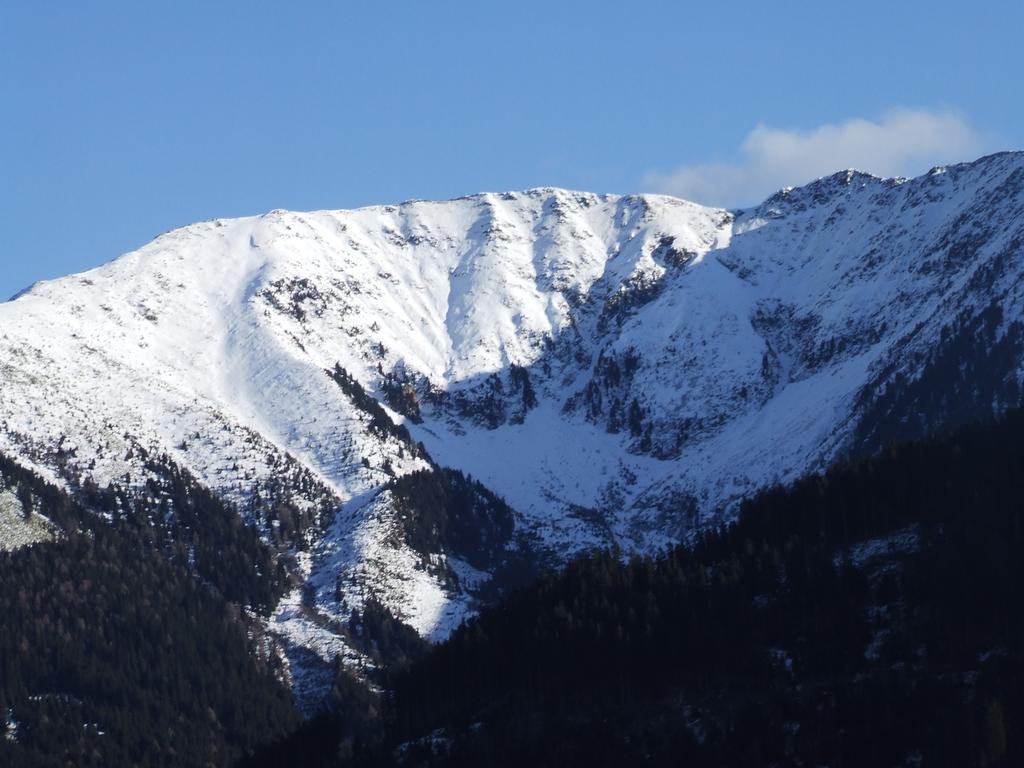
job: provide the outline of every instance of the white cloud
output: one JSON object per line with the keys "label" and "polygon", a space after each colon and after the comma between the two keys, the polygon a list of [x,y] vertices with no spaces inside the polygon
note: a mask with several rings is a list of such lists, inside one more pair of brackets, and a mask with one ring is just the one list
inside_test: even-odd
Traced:
{"label": "white cloud", "polygon": [[736,206],[756,203],[783,187],[801,184],[846,168],[854,168],[881,176],[915,175],[925,172],[932,166],[970,160],[982,153],[986,142],[964,117],[954,111],[900,108],[889,111],[878,120],[853,119],[837,124],[826,124],[807,131],[777,129],[758,124],[744,139],[735,162],[711,163],[683,166],[667,173],[653,172],[644,177],[645,188],[710,205]]}

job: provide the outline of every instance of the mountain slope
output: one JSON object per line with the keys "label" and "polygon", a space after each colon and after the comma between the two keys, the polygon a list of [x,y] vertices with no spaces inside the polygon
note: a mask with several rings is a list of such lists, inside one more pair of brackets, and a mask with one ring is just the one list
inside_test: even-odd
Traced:
{"label": "mountain slope", "polygon": [[[0,454],[0,497],[13,496],[12,512],[27,522],[44,523],[51,541],[0,552],[0,761],[5,768],[66,766],[152,765],[171,766],[229,765],[275,735],[283,736],[301,723],[271,644],[259,631],[257,621],[226,601],[239,596],[227,593],[257,580],[252,570],[232,573],[232,564],[249,560],[261,566],[258,541],[240,535],[207,541],[187,515],[238,520],[200,487],[178,478],[176,485],[151,486],[152,498],[134,504],[112,503],[111,522],[99,519],[75,499]],[[161,508],[172,500],[180,514],[164,524]],[[251,603],[261,602],[258,593],[245,597]]]}
{"label": "mountain slope", "polygon": [[[442,638],[474,608],[492,573],[458,542],[417,535],[403,520],[428,513],[395,503],[393,482],[409,473],[457,468],[509,504],[514,525],[495,528],[510,559],[558,560],[587,547],[609,545],[651,552],[726,514],[750,491],[825,467],[840,456],[872,451],[889,440],[989,414],[1020,400],[1024,235],[1024,155],[1008,152],[904,181],[846,171],[776,195],[754,209],[727,212],[656,195],[621,197],[545,189],[345,211],[271,214],[186,226],[93,271],[37,285],[0,308],[0,449],[73,490],[112,483],[143,492],[147,456],[163,455],[227,502],[293,563],[299,581],[270,622],[295,653],[327,664],[337,654],[360,656],[331,628],[373,596],[427,637]],[[482,498],[465,513],[487,519],[493,503]]]}
{"label": "mountain slope", "polygon": [[[314,747],[298,765],[522,766],[539,765],[847,766],[1007,766],[1021,764],[1024,705],[1024,564],[1018,555],[1024,536],[1024,415],[1016,410],[998,421],[892,447],[883,454],[761,493],[743,504],[738,520],[657,557],[624,559],[613,552],[592,553],[487,609],[395,677],[385,716],[372,738],[354,741],[339,717],[331,729],[303,729],[262,755],[255,765],[272,765],[281,748]],[[318,755],[340,754],[339,742],[364,746],[356,759],[317,762],[311,731],[331,734]]]}

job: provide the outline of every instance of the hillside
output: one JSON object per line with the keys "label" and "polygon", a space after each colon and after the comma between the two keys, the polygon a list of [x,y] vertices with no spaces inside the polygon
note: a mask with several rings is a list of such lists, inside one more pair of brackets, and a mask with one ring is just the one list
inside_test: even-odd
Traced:
{"label": "hillside", "polygon": [[657,557],[624,559],[616,551],[591,554],[487,609],[418,661],[395,668],[386,715],[374,726],[355,730],[347,717],[314,721],[244,765],[272,765],[284,753],[297,765],[436,766],[686,765],[699,766],[1007,766],[1020,764],[1024,741],[1024,567],[1018,554],[1024,538],[1024,415],[1016,410],[998,423],[966,427],[952,434],[892,447],[873,459],[843,464],[824,474],[765,491],[744,504],[737,521]]}

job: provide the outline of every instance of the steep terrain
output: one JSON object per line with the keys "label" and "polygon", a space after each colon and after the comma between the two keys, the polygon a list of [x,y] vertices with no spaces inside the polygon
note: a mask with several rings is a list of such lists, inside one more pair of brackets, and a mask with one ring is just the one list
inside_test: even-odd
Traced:
{"label": "steep terrain", "polygon": [[[1007,153],[933,171],[917,179],[880,179],[849,170],[776,195],[754,209],[729,212],[653,195],[620,197],[546,189],[344,211],[270,214],[186,226],[91,272],[35,285],[0,308],[0,451],[78,493],[109,486],[143,495],[156,463],[188,475],[234,506],[297,576],[268,622],[292,654],[294,686],[304,691],[302,672],[343,656],[355,664],[368,662],[338,628],[372,596],[427,638],[441,639],[476,607],[478,598],[534,561],[558,561],[581,549],[612,544],[652,552],[735,510],[738,501],[756,489],[824,468],[840,456],[874,451],[889,441],[986,416],[1018,402],[1024,355],[1024,154]],[[459,512],[438,511],[454,498]]]}
{"label": "steep terrain", "polygon": [[1020,765],[1024,754],[1024,594],[1024,414],[1013,410],[997,421],[899,445],[867,460],[840,463],[825,473],[761,493],[742,504],[738,520],[656,557],[622,558],[611,552],[591,553],[491,606],[417,660],[395,668],[382,718],[367,724],[341,714],[307,721],[295,733],[264,748],[245,766],[565,766],[937,766],[991,768]]}
{"label": "steep terrain", "polygon": [[[7,527],[13,514],[23,530],[42,531],[35,544],[0,553],[0,764],[7,768],[133,765],[168,766],[230,765],[277,734],[281,738],[302,722],[292,697],[282,680],[280,658],[256,617],[239,610],[237,601],[266,607],[281,593],[263,594],[253,572],[269,566],[256,535],[223,535],[238,516],[201,487],[178,478],[149,485],[146,496],[118,502],[89,494],[90,506],[115,509],[108,522],[67,493],[0,455],[0,497],[12,500],[0,524]],[[170,499],[179,513],[170,520],[160,513]]]}

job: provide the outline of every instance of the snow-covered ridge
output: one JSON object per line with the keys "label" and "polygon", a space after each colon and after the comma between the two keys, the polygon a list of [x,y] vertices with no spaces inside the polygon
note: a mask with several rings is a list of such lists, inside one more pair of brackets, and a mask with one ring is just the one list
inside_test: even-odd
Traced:
{"label": "snow-covered ridge", "polygon": [[[369,428],[373,418],[326,373],[340,365],[404,424],[438,464],[460,468],[505,498],[516,509],[518,529],[554,554],[611,542],[641,550],[655,549],[728,512],[751,490],[811,471],[898,429],[926,428],[945,413],[931,394],[944,363],[936,350],[974,338],[985,380],[970,396],[998,409],[1009,401],[1022,373],[1019,334],[1024,283],[1024,154],[1008,153],[934,171],[917,179],[881,179],[849,170],[773,196],[755,208],[728,212],[658,195],[617,196],[545,189],[342,211],[286,212],[188,225],[92,271],[38,284],[0,308],[0,449],[73,485],[78,479],[139,483],[143,473],[138,448],[166,453],[263,528],[257,502],[272,486],[309,510],[330,501],[340,512],[314,526],[306,574],[323,611],[343,620],[346,608],[373,592],[425,634],[439,637],[473,607],[471,598],[418,567],[424,557],[400,542],[383,488],[390,479],[429,465],[401,439]],[[450,558],[465,584],[487,577]],[[922,410],[921,423],[909,423],[896,407]]]}

